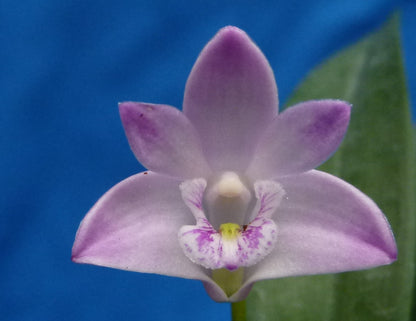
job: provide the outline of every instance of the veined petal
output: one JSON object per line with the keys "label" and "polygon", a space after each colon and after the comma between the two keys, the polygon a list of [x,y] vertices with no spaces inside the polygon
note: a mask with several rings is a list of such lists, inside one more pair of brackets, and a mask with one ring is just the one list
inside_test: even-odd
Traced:
{"label": "veined petal", "polygon": [[[386,218],[373,201],[357,189],[344,181],[326,173],[314,170],[301,174],[278,179],[286,193],[274,217],[279,227],[279,238],[272,253],[254,267],[247,269],[247,274],[243,288],[258,280],[299,275],[333,273],[370,268],[391,263],[397,258],[397,250],[392,232]],[[237,300],[242,298],[237,292],[232,299]]]}
{"label": "veined petal", "polygon": [[317,100],[301,103],[289,108],[279,115],[261,138],[254,154],[254,158],[248,170],[248,175],[258,178],[275,178],[284,175],[298,173],[313,169],[322,163],[332,155],[338,147],[344,136],[349,122],[351,106],[345,102],[337,100]]}
{"label": "veined petal", "polygon": [[170,106],[131,102],[119,103],[120,114],[122,121],[130,146],[136,157],[146,168],[156,172],[182,178],[204,176],[210,171],[203,155],[199,138],[197,133],[187,118],[178,110]]}
{"label": "veined petal", "polygon": [[155,273],[212,282],[205,271],[199,266],[191,262],[183,253],[177,240],[177,232],[183,224],[192,223],[193,217],[189,214],[189,210],[182,201],[178,186],[180,181],[150,172],[145,172],[130,177],[110,189],[94,206],[89,212],[80,225],[73,248],[72,257],[74,262],[92,264],[133,271],[151,273]]}
{"label": "veined petal", "polygon": [[216,170],[225,170],[244,171],[250,160],[259,136],[277,113],[278,102],[276,85],[273,73],[266,59],[260,50],[243,31],[235,27],[227,27],[220,30],[216,36],[210,41],[201,53],[191,72],[186,85],[183,108],[184,112],[197,129],[200,135],[205,154],[211,167]]}

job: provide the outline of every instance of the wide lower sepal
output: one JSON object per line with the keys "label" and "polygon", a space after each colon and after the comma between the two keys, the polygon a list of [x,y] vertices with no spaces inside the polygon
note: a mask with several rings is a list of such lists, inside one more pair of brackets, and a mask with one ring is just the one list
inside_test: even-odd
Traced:
{"label": "wide lower sepal", "polygon": [[255,182],[254,187],[258,203],[255,209],[257,213],[254,219],[247,225],[240,226],[234,223],[222,223],[218,231],[210,224],[203,211],[203,196],[206,185],[205,179],[194,179],[181,184],[182,197],[196,219],[196,225],[187,225],[182,227],[179,232],[179,242],[186,256],[193,262],[203,266],[208,269],[218,269],[225,268],[232,271],[240,267],[252,266],[260,261],[272,251],[277,240],[277,225],[269,218],[279,205],[284,192],[278,183],[269,181]]}
{"label": "wide lower sepal", "polygon": [[389,224],[385,216],[377,206],[370,198],[348,183],[334,176],[317,170],[304,173],[280,178],[279,182],[285,190],[286,196],[279,206],[279,210],[272,217],[279,225],[279,241],[271,254],[257,265],[247,269],[245,283],[242,287],[247,286],[254,282],[261,280],[292,276],[334,273],[366,269],[391,263],[397,259],[397,247]]}
{"label": "wide lower sepal", "polygon": [[200,280],[206,282],[211,281],[203,270],[191,262],[184,256],[177,241],[177,232],[183,224],[191,224],[192,219],[189,215],[178,190],[179,180],[148,171],[130,177],[119,183],[112,188],[96,203],[83,220],[78,230],[72,251],[72,258],[73,262],[91,264],[145,273],[154,273]]}

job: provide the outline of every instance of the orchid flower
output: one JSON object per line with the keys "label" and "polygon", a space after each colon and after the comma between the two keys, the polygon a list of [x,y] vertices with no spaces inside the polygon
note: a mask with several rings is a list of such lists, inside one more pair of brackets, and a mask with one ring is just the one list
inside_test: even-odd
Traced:
{"label": "orchid flower", "polygon": [[235,27],[224,27],[204,48],[192,70],[186,85],[182,112],[170,106],[131,102],[120,103],[119,108],[122,122],[131,148],[136,157],[148,170],[130,177],[111,188],[94,206],[82,221],[76,236],[72,254],[73,261],[133,271],[201,280],[212,300],[236,302],[245,298],[256,281],[282,277],[339,272],[369,268],[390,263],[396,259],[397,249],[391,229],[385,216],[371,199],[345,181],[313,168],[324,162],[338,147],[347,129],[351,108],[350,104],[337,100],[317,100],[300,103],[277,115],[278,107],[277,89],[273,73],[264,55],[244,32]]}

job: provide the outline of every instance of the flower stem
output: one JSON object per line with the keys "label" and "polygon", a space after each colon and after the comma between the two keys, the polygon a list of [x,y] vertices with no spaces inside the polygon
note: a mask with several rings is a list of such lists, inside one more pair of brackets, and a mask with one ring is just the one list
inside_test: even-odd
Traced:
{"label": "flower stem", "polygon": [[246,321],[246,301],[244,300],[245,301],[236,302],[231,304],[232,320],[233,321]]}

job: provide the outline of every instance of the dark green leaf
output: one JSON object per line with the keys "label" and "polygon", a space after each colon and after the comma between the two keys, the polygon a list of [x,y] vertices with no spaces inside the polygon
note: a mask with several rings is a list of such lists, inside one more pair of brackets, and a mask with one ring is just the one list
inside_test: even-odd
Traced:
{"label": "dark green leaf", "polygon": [[412,307],[414,299],[413,283],[415,276],[416,215],[415,210],[415,147],[409,112],[400,46],[398,17],[396,16],[379,31],[333,58],[310,74],[291,100],[290,105],[300,101],[324,98],[335,98],[349,101],[354,105],[349,130],[340,150],[320,169],[331,173],[351,183],[375,200],[389,219],[398,244],[400,258],[394,264],[365,271],[264,281],[255,285],[246,302],[247,320],[260,321],[264,320],[375,321],[391,320],[396,321],[412,320]]}

